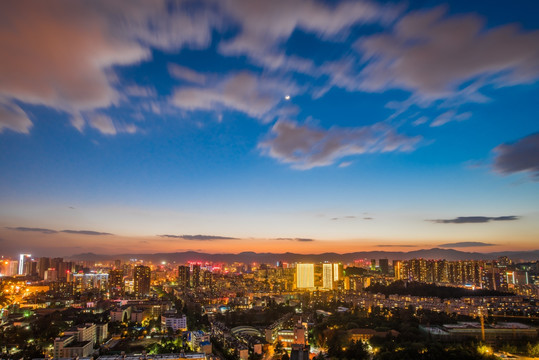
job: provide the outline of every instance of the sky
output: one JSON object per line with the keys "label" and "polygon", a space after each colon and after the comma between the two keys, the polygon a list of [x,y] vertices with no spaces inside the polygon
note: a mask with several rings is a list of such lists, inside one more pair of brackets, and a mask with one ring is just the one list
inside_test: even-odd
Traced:
{"label": "sky", "polygon": [[13,255],[21,252],[47,256],[92,252],[105,254],[169,252],[195,250],[214,253],[256,251],[312,253],[375,250],[411,250],[436,247],[485,252],[538,249],[539,230],[539,3],[535,1],[428,1],[282,0],[114,1],[0,1],[0,254]]}

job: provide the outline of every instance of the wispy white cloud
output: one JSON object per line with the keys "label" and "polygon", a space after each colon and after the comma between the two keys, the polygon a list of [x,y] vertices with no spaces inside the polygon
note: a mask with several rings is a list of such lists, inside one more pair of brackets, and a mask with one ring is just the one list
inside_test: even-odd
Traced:
{"label": "wispy white cloud", "polygon": [[268,121],[278,115],[282,110],[277,110],[277,105],[283,102],[285,94],[294,94],[298,91],[293,83],[286,83],[270,78],[261,77],[248,72],[240,72],[229,76],[222,80],[204,87],[180,87],[176,89],[171,99],[171,103],[180,108],[187,110],[215,110],[230,109],[242,112],[256,118]]}
{"label": "wispy white cloud", "polygon": [[126,95],[134,97],[155,97],[157,94],[155,88],[148,86],[130,85],[123,87],[123,91],[124,91]]}
{"label": "wispy white cloud", "polygon": [[116,128],[111,118],[105,115],[101,114],[96,114],[89,117],[89,125],[100,132],[105,135],[115,135],[117,132]]}
{"label": "wispy white cloud", "polygon": [[395,88],[407,90],[420,97],[430,99],[445,99],[455,96],[466,82],[480,81],[482,85],[493,84],[497,86],[512,85],[532,82],[539,78],[539,52],[536,45],[539,41],[539,31],[523,31],[515,23],[485,30],[484,20],[475,14],[446,16],[446,7],[441,6],[427,11],[418,11],[405,15],[394,27],[391,33],[370,35],[359,39],[356,45],[366,64],[357,79],[360,88],[366,91],[382,91]]}
{"label": "wispy white cloud", "polygon": [[207,79],[206,75],[195,71],[189,68],[176,64],[168,64],[168,70],[171,75],[172,76],[177,79],[186,81],[192,83],[201,85],[205,83]]}
{"label": "wispy white cloud", "polygon": [[113,119],[107,115],[99,113],[93,113],[88,116],[88,122],[89,126],[97,130],[104,135],[115,135],[119,133],[135,134],[138,130],[137,126],[133,124],[125,123]]}
{"label": "wispy white cloud", "polygon": [[247,55],[250,59],[267,68],[312,73],[315,69],[314,65],[310,60],[286,54],[280,46],[297,30],[315,34],[324,39],[337,39],[345,33],[352,25],[379,22],[388,22],[395,18],[400,11],[400,7],[388,6],[382,6],[372,1],[344,1],[333,4],[326,4],[322,2],[313,0],[278,0],[269,2],[262,0],[227,0],[219,2],[224,12],[231,17],[233,21],[240,29],[239,34],[220,44],[219,49],[224,55]]}
{"label": "wispy white cloud", "polygon": [[434,119],[430,125],[430,127],[438,127],[446,124],[453,121],[462,121],[470,118],[472,113],[468,112],[457,114],[458,113],[454,110],[450,110],[448,111],[443,113],[438,116]]}
{"label": "wispy white cloud", "polygon": [[[182,4],[171,5],[165,0],[146,2],[133,2],[125,0],[80,2],[64,0],[52,0],[45,3],[28,0],[0,3],[0,76],[0,97],[29,104],[40,104],[72,114],[72,124],[81,132],[84,126],[80,116],[81,112],[105,108],[118,103],[122,97],[116,88],[115,79],[111,71],[113,66],[136,64],[151,57],[151,48],[170,50],[186,46],[205,47],[211,39],[211,29],[221,21],[210,13],[212,7],[205,7],[199,10],[186,11]],[[8,114],[4,105],[1,125],[26,134],[31,126],[28,118],[12,106]],[[133,92],[134,88],[126,88],[127,92],[134,96],[143,95],[140,91]],[[112,127],[108,126],[106,130],[108,134],[113,134]],[[104,129],[102,120],[98,126]]]}
{"label": "wispy white cloud", "polygon": [[12,102],[4,100],[0,96],[0,133],[4,131],[4,129],[9,129],[13,131],[21,133],[28,134],[30,130],[33,125],[31,121],[26,114],[19,106]]}

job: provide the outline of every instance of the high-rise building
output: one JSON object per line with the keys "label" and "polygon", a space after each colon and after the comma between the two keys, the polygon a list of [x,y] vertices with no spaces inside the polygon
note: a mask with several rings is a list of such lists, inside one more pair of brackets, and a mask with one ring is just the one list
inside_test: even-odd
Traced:
{"label": "high-rise building", "polygon": [[343,265],[340,263],[334,263],[333,266],[333,280],[334,282],[341,281],[343,277]]}
{"label": "high-rise building", "polygon": [[116,298],[123,297],[125,293],[125,286],[123,269],[117,268],[109,271],[109,290],[111,298]]}
{"label": "high-rise building", "polygon": [[3,276],[13,276],[18,274],[18,262],[17,260],[13,260],[5,259],[7,260],[2,260],[0,264],[0,274]]}
{"label": "high-rise building", "polygon": [[371,259],[371,262],[370,269],[374,271],[376,268],[376,259]]}
{"label": "high-rise building", "polygon": [[213,275],[211,271],[207,270],[205,270],[204,272],[203,270],[202,281],[202,285],[207,289],[211,289],[213,285]]}
{"label": "high-rise building", "polygon": [[322,287],[325,289],[333,289],[334,278],[333,277],[333,264],[328,263],[324,263],[322,267],[322,281]]}
{"label": "high-rise building", "polygon": [[149,295],[150,290],[151,272],[150,267],[142,265],[138,265],[140,266],[135,266],[134,271],[134,292],[137,297],[141,297]]}
{"label": "high-rise building", "polygon": [[394,276],[396,280],[400,280],[403,278],[402,273],[402,261],[398,260],[393,260],[393,266]]}
{"label": "high-rise building", "polygon": [[185,265],[180,265],[178,268],[178,282],[180,286],[187,287],[185,288],[190,287],[190,267]]}
{"label": "high-rise building", "polygon": [[194,266],[193,264],[191,283],[193,288],[196,288],[200,286],[201,266],[202,265],[196,264]]}
{"label": "high-rise building", "polygon": [[18,275],[26,275],[25,270],[25,264],[28,259],[31,258],[31,254],[20,254],[19,256],[18,271]]}
{"label": "high-rise building", "polygon": [[389,260],[387,259],[379,259],[379,267],[383,275],[384,274],[388,274],[389,272]]}
{"label": "high-rise building", "polygon": [[24,267],[23,274],[26,275],[36,276],[37,274],[37,261],[35,261],[32,259],[27,259],[24,264]]}
{"label": "high-rise building", "polygon": [[297,264],[296,269],[296,287],[299,289],[305,289],[314,288],[314,264]]}
{"label": "high-rise building", "polygon": [[38,275],[40,279],[44,279],[44,277],[45,271],[49,269],[50,265],[50,258],[46,257],[42,257],[40,258],[39,258],[37,267],[38,273]]}

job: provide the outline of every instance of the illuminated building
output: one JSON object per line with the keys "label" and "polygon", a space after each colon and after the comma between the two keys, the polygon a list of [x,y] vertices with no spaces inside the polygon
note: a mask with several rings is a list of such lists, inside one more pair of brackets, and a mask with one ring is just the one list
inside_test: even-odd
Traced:
{"label": "illuminated building", "polygon": [[208,289],[212,288],[213,284],[213,276],[211,271],[205,270],[204,272],[203,270],[202,280],[202,284],[204,287]]}
{"label": "illuminated building", "polygon": [[108,286],[108,280],[109,274],[95,273],[90,273],[88,274],[73,274],[73,278],[74,288],[75,293],[80,293],[86,290],[93,289],[106,290]]}
{"label": "illuminated building", "polygon": [[189,287],[190,285],[190,266],[180,265],[178,268],[178,281],[179,285],[185,287]]}
{"label": "illuminated building", "polygon": [[31,257],[31,254],[20,254],[19,257],[18,271],[18,275],[25,275],[25,265],[26,259]]}
{"label": "illuminated building", "polygon": [[310,289],[314,288],[314,264],[297,264],[296,269],[296,287],[299,289]]}
{"label": "illuminated building", "polygon": [[333,266],[333,277],[334,282],[336,282],[342,280],[343,274],[343,265],[339,263],[334,263]]}
{"label": "illuminated building", "polygon": [[305,345],[307,344],[307,334],[306,327],[305,325],[301,323],[297,323],[293,330],[294,332],[294,344],[298,344]]}
{"label": "illuminated building", "polygon": [[402,273],[402,261],[398,260],[393,260],[393,266],[394,276],[396,280],[400,280],[403,278]]}
{"label": "illuminated building", "polygon": [[55,297],[56,297],[68,298],[74,295],[73,287],[73,283],[69,283],[62,281],[53,281],[49,283],[49,291],[51,291]]}
{"label": "illuminated building", "polygon": [[161,325],[163,329],[168,329],[169,327],[176,331],[178,330],[187,331],[187,319],[185,315],[173,314],[163,314],[161,317]]}
{"label": "illuminated building", "polygon": [[324,262],[322,270],[323,274],[323,280],[322,287],[325,289],[333,289],[333,280],[334,282],[333,273],[333,264],[325,263]]}
{"label": "illuminated building", "polygon": [[13,276],[18,274],[18,261],[16,260],[2,260],[0,268],[0,274],[3,276]]}
{"label": "illuminated building", "polygon": [[44,280],[47,281],[57,281],[58,279],[58,273],[56,269],[54,268],[50,268],[46,270],[44,274]]}
{"label": "illuminated building", "polygon": [[200,286],[201,266],[202,265],[197,264],[195,265],[193,265],[192,273],[192,277],[191,282],[193,288],[196,288]]}
{"label": "illuminated building", "polygon": [[150,267],[146,266],[140,265],[139,266],[135,266],[134,271],[134,292],[137,297],[141,297],[149,295],[150,289],[151,272]]}
{"label": "illuminated building", "polygon": [[109,276],[109,289],[111,298],[123,297],[125,292],[125,285],[123,273],[122,269],[117,268],[110,271]]}

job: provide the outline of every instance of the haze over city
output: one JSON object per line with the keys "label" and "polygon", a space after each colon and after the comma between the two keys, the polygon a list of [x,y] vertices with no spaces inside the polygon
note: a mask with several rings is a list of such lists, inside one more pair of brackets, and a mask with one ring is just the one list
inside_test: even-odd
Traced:
{"label": "haze over city", "polygon": [[0,246],[4,255],[66,256],[89,252],[111,254],[193,251],[212,253],[264,252],[337,253],[376,250],[399,251],[439,248],[488,253],[517,250],[537,250],[539,230],[539,30],[537,2],[466,2],[426,1],[203,1],[192,2],[72,1],[3,1],[0,6]]}

